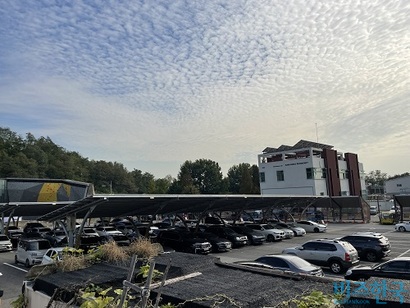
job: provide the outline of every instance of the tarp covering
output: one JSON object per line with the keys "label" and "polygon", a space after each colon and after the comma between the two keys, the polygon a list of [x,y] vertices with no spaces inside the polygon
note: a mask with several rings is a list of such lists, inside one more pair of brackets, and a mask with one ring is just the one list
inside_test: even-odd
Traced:
{"label": "tarp covering", "polygon": [[5,179],[6,183],[5,187],[6,191],[5,197],[6,199],[1,202],[57,202],[76,201],[84,198],[92,194],[92,185],[88,183],[79,182],[64,180],[38,179]]}

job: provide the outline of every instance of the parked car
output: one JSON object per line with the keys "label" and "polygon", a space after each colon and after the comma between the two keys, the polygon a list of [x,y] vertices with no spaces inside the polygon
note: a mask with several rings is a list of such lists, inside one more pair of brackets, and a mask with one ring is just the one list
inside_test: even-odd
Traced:
{"label": "parked car", "polygon": [[326,232],[327,228],[327,226],[326,225],[311,221],[307,220],[303,220],[303,221],[294,222],[295,226],[303,228],[307,232],[312,232],[317,233],[322,232]]}
{"label": "parked car", "polygon": [[160,231],[157,237],[157,242],[161,244],[162,246],[171,248],[176,251],[193,253],[198,254],[209,254],[212,250],[212,245],[207,240],[196,237],[193,233],[186,230],[169,229]]}
{"label": "parked car", "polygon": [[398,231],[403,232],[410,231],[410,221],[405,221],[395,224],[395,230]]}
{"label": "parked car", "polygon": [[285,249],[281,252],[284,254],[290,254],[298,256],[313,264],[322,266],[329,267],[332,272],[337,274],[342,272],[353,266],[358,265],[360,261],[357,250],[348,242],[338,240],[320,239],[312,240],[306,242],[300,246]]}
{"label": "parked car", "polygon": [[99,226],[95,228],[95,229],[98,235],[102,236],[111,235],[123,235],[123,233],[119,231],[115,228],[112,226]]}
{"label": "parked car", "polygon": [[[81,234],[79,239],[78,238],[79,227],[77,227],[74,240],[75,240],[75,246],[79,248],[84,250],[86,252],[91,249],[95,248],[102,244],[103,240],[99,234],[98,234],[94,228],[90,227],[84,227]],[[79,244],[77,241],[79,240]]]}
{"label": "parked car", "polygon": [[274,225],[279,226],[280,226],[284,228],[287,228],[293,231],[295,237],[296,236],[304,236],[306,234],[306,230],[304,228],[296,226],[290,223],[280,222],[279,222]]}
{"label": "parked car", "polygon": [[66,237],[67,236],[64,230],[58,229],[57,229],[44,233],[46,234],[42,234],[43,238],[47,239],[50,242],[51,246],[55,247],[59,246],[63,246],[64,240]]}
{"label": "parked car", "polygon": [[276,241],[280,241],[285,238],[285,234],[284,231],[275,228],[273,225],[269,224],[246,224],[246,226],[254,230],[256,230],[264,234],[266,238],[266,241],[271,242]]}
{"label": "parked car", "polygon": [[314,265],[303,259],[297,256],[293,255],[278,255],[270,254],[258,258],[254,261],[261,263],[269,265],[273,268],[300,274],[312,275],[317,276],[324,276],[322,268],[318,266]]}
{"label": "parked car", "polygon": [[358,266],[351,268],[347,271],[345,275],[345,279],[352,280],[366,280],[372,277],[376,277],[397,279],[406,280],[410,280],[410,257],[398,257],[382,263],[377,265],[369,266]]}
{"label": "parked car", "polygon": [[[98,237],[99,235],[95,229],[91,227],[84,227],[82,230],[82,234],[80,235],[85,236],[91,236]],[[77,228],[76,231],[77,233],[79,230],[79,228]]]}
{"label": "parked car", "polygon": [[278,223],[272,223],[273,226],[277,229],[282,230],[285,234],[285,239],[290,239],[294,237],[295,236],[293,230],[287,227],[285,227],[282,225]]}
{"label": "parked car", "polygon": [[375,205],[371,205],[370,208],[370,214],[372,215],[376,215],[378,212],[378,207]]}
{"label": "parked car", "polygon": [[228,239],[231,243],[232,243],[233,247],[239,247],[244,246],[248,244],[248,239],[246,235],[243,235],[236,232],[231,228],[226,226],[220,225],[210,225],[212,226],[207,226],[205,227],[205,231],[213,233],[222,238]]}
{"label": "parked car", "polygon": [[44,255],[43,256],[41,264],[49,264],[54,263],[60,261],[62,261],[66,255],[73,255],[77,256],[80,254],[77,249],[70,247],[53,247],[49,249],[48,249]]}
{"label": "parked car", "polygon": [[240,234],[247,236],[249,245],[250,244],[255,245],[263,244],[266,240],[265,235],[261,232],[253,229],[246,226],[238,225],[229,226],[234,230],[234,231]]}
{"label": "parked car", "polygon": [[31,227],[27,233],[28,234],[40,234],[40,236],[43,236],[48,233],[52,231],[51,228],[47,227]]}
{"label": "parked car", "polygon": [[30,233],[32,228],[45,227],[42,223],[38,222],[27,222],[24,228],[23,227],[23,232],[26,233]]}
{"label": "parked car", "polygon": [[18,243],[21,237],[25,235],[24,232],[20,231],[15,231],[13,230],[8,232],[8,236],[12,244],[12,248],[14,249],[17,248]]}
{"label": "parked car", "polygon": [[100,235],[100,240],[102,244],[112,241],[115,241],[118,246],[129,246],[131,242],[131,240],[125,235],[120,232],[118,233],[109,233],[102,235]]}
{"label": "parked car", "polygon": [[51,246],[48,240],[41,238],[23,238],[19,241],[15,256],[15,264],[21,263],[25,264],[26,268],[36,264],[40,264],[45,253]]}
{"label": "parked car", "polygon": [[232,244],[228,239],[219,237],[219,236],[213,233],[209,232],[203,232],[199,231],[193,233],[196,237],[204,239],[208,241],[212,246],[212,251],[215,252],[223,252],[230,251],[232,248]]}
{"label": "parked car", "polygon": [[49,249],[48,249],[45,254],[44,254],[42,259],[41,264],[49,264],[53,263],[57,261],[61,261],[62,260],[63,250],[66,247],[54,247]]}
{"label": "parked car", "polygon": [[11,251],[13,247],[13,246],[8,236],[4,234],[0,234],[0,251]]}
{"label": "parked car", "polygon": [[359,232],[340,238],[340,240],[348,242],[354,246],[358,252],[360,258],[365,259],[368,261],[373,262],[380,260],[380,259],[389,255],[391,251],[390,248],[390,243],[388,238],[380,233],[370,232]]}

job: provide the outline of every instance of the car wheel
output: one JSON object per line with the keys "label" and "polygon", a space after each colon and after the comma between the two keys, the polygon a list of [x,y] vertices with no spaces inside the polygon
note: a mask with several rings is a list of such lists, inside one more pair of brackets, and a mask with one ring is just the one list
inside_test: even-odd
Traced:
{"label": "car wheel", "polygon": [[29,268],[30,267],[30,263],[28,259],[26,259],[25,263],[25,267]]}
{"label": "car wheel", "polygon": [[405,232],[406,231],[405,227],[401,226],[399,228],[400,233],[401,232]]}
{"label": "car wheel", "polygon": [[270,235],[267,236],[267,241],[269,242],[273,242],[274,240],[274,236],[270,234]]}
{"label": "car wheel", "polygon": [[314,232],[317,233],[319,232],[319,229],[318,228],[314,228]]}
{"label": "car wheel", "polygon": [[373,251],[367,251],[365,256],[367,261],[372,262],[378,261],[377,260],[377,254]]}
{"label": "car wheel", "polygon": [[342,267],[340,262],[338,261],[331,261],[330,264],[330,268],[333,273],[337,274],[341,273],[343,268]]}

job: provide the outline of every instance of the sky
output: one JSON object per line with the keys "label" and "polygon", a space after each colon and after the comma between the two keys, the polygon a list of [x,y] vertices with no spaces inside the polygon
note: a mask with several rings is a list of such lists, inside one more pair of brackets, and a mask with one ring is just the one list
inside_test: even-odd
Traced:
{"label": "sky", "polygon": [[257,156],[267,147],[296,144],[301,139],[332,145],[337,151],[357,153],[366,173],[378,169],[390,176],[410,172],[410,0],[285,0],[156,1],[38,0],[34,1],[2,0],[0,4],[0,127],[9,128],[23,137],[30,132],[36,137],[49,137],[56,144],[91,160],[102,160],[121,163],[130,171],[136,169],[153,174],[157,178],[176,176],[185,160],[209,159],[218,163],[225,176],[230,167],[242,163],[257,164]]}

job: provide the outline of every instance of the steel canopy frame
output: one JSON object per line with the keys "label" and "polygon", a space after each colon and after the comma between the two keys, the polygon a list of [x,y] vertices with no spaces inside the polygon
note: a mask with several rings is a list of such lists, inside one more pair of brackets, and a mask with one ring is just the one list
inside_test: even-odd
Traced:
{"label": "steel canopy frame", "polygon": [[[199,213],[204,212],[254,210],[265,209],[275,207],[275,204],[282,206],[298,203],[302,200],[311,204],[328,197],[316,196],[311,196],[251,195],[95,195],[75,202],[62,208],[39,217],[38,220],[53,221],[75,214],[77,218],[91,218],[142,215],[189,213]],[[96,206],[91,213],[87,210],[94,205]]]}

